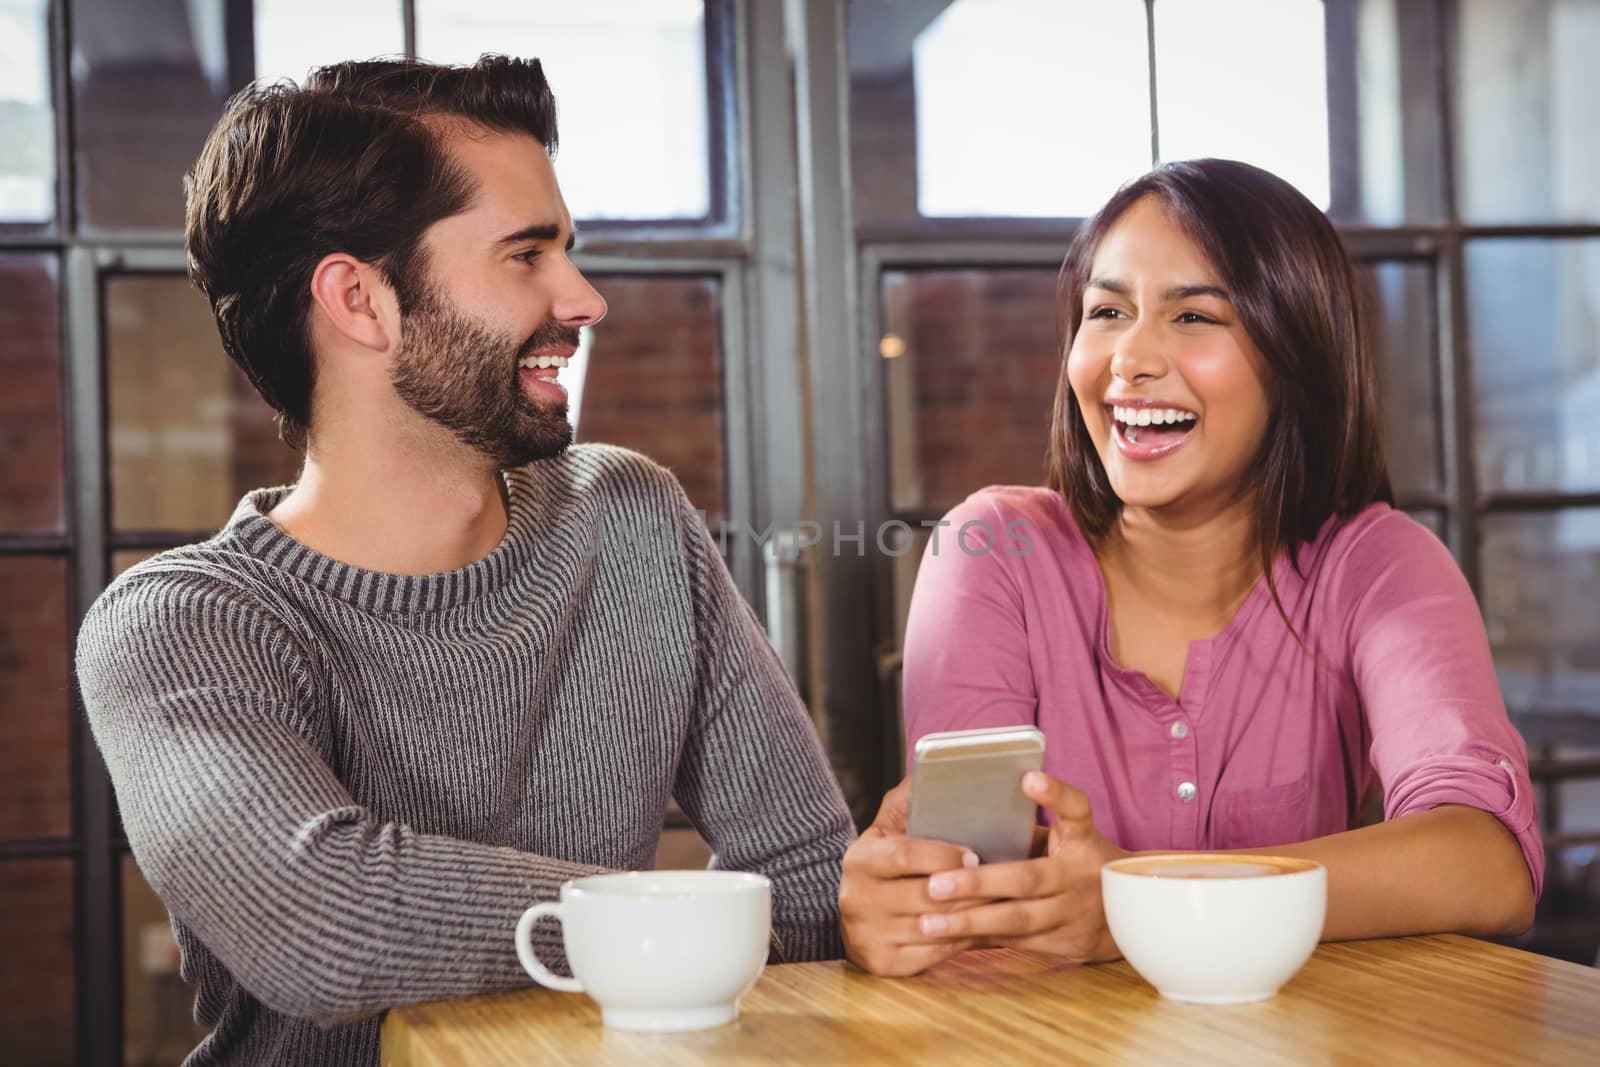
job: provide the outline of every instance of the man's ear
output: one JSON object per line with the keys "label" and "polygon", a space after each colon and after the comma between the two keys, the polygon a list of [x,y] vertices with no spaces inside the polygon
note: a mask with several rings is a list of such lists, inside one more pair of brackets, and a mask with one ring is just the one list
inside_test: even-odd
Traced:
{"label": "man's ear", "polygon": [[329,327],[338,335],[357,345],[378,352],[387,352],[398,339],[398,306],[394,294],[377,269],[345,253],[334,253],[325,257],[317,264],[311,279],[311,295]]}

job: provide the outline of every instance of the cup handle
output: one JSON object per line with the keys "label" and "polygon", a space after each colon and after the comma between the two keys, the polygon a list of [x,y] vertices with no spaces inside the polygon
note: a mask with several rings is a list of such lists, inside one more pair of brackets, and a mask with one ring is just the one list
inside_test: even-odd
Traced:
{"label": "cup handle", "polygon": [[515,946],[520,963],[531,977],[538,983],[552,989],[565,992],[584,992],[584,987],[579,980],[558,975],[549,970],[538,958],[531,942],[532,929],[538,919],[548,916],[561,920],[561,906],[559,902],[544,902],[528,908],[520,918],[515,931]]}

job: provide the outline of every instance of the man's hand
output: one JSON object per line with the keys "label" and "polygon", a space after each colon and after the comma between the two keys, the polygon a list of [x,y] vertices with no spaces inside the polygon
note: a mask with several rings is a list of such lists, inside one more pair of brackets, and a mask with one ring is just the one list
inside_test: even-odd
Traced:
{"label": "man's hand", "polygon": [[924,890],[938,906],[921,915],[916,928],[924,938],[964,947],[979,944],[1035,949],[1083,961],[1103,961],[1121,956],[1107,928],[1102,904],[1100,868],[1103,864],[1130,854],[1111,843],[1094,826],[1088,797],[1075,788],[1037,771],[1023,776],[1023,792],[1056,817],[1045,838],[1044,854],[1035,859],[941,872],[926,881]]}
{"label": "man's hand", "polygon": [[919,928],[919,920],[930,914],[942,915],[973,906],[971,901],[938,901],[929,896],[929,876],[944,872],[961,872],[977,864],[977,856],[953,844],[905,836],[910,787],[907,779],[887,794],[873,823],[845,853],[839,897],[841,924],[848,958],[863,969],[881,976],[913,975],[974,945],[969,938],[926,934]]}

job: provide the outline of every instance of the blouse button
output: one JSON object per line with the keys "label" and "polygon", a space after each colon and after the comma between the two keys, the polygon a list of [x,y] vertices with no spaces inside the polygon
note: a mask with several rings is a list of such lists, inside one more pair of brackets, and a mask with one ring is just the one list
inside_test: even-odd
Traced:
{"label": "blouse button", "polygon": [[1177,788],[1177,795],[1180,800],[1185,802],[1192,801],[1198,792],[1193,782],[1183,782]]}
{"label": "blouse button", "polygon": [[1185,722],[1181,720],[1173,723],[1170,729],[1170,734],[1172,738],[1181,740],[1187,737],[1189,732],[1189,728]]}

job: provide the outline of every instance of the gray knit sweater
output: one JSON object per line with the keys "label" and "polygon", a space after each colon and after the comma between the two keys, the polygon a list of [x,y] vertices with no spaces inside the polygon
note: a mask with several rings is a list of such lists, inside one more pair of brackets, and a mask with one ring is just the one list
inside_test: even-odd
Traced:
{"label": "gray knit sweater", "polygon": [[[600,869],[648,869],[672,797],[711,844],[719,866],[764,873],[774,880],[774,930],[783,960],[839,956],[836,899],[841,857],[854,831],[803,705],[673,476],[641,456],[606,446],[575,446],[563,457],[508,472],[509,532],[490,556],[457,571],[425,577],[391,576],[337,563],[296,542],[265,517],[287,491],[262,490],[245,497],[224,530],[208,542],[167,552],[123,574],[97,601],[81,628],[77,663],[82,693],[139,867],[171,912],[200,1022],[213,1029],[188,1064],[377,1064],[380,1012],[394,1005],[528,985],[511,945],[515,920],[530,903],[553,897],[564,880]],[[545,958],[560,960],[559,932],[541,928]]]}

